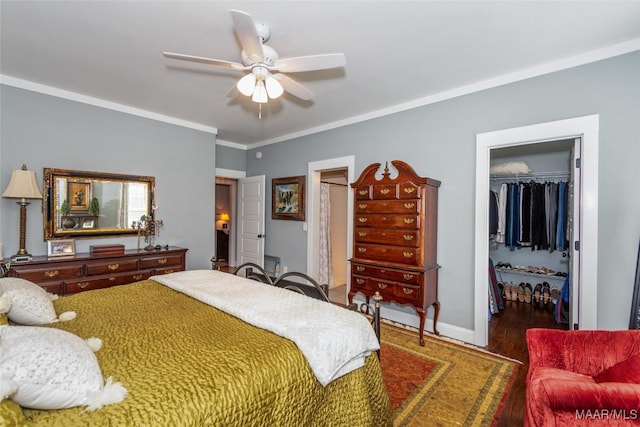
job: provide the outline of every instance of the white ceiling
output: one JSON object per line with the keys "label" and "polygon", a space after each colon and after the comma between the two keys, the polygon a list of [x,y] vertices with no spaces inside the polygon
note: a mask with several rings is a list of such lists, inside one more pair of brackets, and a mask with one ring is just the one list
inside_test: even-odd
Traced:
{"label": "white ceiling", "polygon": [[[640,1],[228,1],[0,1],[0,73],[5,83],[21,87],[46,86],[45,91],[69,92],[113,103],[218,130],[218,141],[254,146],[357,121],[455,95],[630,51],[640,49]],[[258,105],[243,97],[226,97],[242,73],[216,69],[206,65],[166,59],[160,52],[169,51],[240,62],[240,50],[228,9],[246,10],[257,21],[269,25],[272,33],[269,43],[283,57],[343,52],[348,60],[345,69],[290,75],[317,94],[311,103],[286,95],[263,106],[262,119],[258,119]]]}

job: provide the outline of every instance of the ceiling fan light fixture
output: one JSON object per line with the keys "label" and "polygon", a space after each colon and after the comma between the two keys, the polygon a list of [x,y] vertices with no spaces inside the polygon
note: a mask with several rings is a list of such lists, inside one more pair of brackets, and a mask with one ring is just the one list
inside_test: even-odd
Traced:
{"label": "ceiling fan light fixture", "polygon": [[256,85],[255,88],[254,93],[253,91],[252,101],[258,103],[266,103],[268,100],[267,92],[265,86],[264,82],[263,80],[259,80]]}
{"label": "ceiling fan light fixture", "polygon": [[283,94],[284,90],[280,82],[270,75],[268,75],[265,80],[266,90],[268,95],[270,99],[275,99],[279,97]]}
{"label": "ceiling fan light fixture", "polygon": [[250,73],[241,78],[238,82],[236,86],[240,93],[246,96],[251,96],[254,92],[255,87],[256,89],[256,79],[254,75]]}

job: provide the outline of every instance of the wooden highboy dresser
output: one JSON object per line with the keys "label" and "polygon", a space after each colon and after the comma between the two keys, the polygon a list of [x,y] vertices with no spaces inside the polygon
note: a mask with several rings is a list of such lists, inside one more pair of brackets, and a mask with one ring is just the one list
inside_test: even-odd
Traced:
{"label": "wooden highboy dresser", "polygon": [[411,305],[415,308],[420,319],[419,341],[422,346],[426,310],[430,306],[434,307],[433,329],[435,334],[439,334],[436,326],[440,308],[438,296],[437,231],[437,203],[440,181],[418,176],[407,163],[394,159],[391,172],[387,163],[382,172],[380,163],[372,164],[365,168],[356,182],[351,184],[354,191],[354,245],[351,263],[351,288],[349,294],[349,302],[358,293],[364,294],[367,300],[378,291],[386,302],[394,301],[398,304]]}

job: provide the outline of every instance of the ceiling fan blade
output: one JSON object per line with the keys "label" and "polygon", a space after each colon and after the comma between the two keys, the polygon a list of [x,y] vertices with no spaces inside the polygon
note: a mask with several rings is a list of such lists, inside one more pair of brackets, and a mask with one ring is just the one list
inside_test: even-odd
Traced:
{"label": "ceiling fan blade", "polygon": [[234,28],[239,39],[245,54],[255,62],[264,62],[264,54],[262,45],[262,41],[258,35],[254,21],[250,14],[242,11],[231,9],[230,12],[232,16]]}
{"label": "ceiling fan blade", "polygon": [[173,53],[169,52],[163,52],[163,55],[168,58],[188,61],[201,63],[215,66],[229,69],[245,71],[250,69],[250,67],[246,67],[239,63],[209,58],[189,55]]}
{"label": "ceiling fan blade", "polygon": [[272,71],[285,72],[302,72],[320,70],[344,67],[346,63],[345,55],[341,53],[336,53],[334,54],[327,54],[304,56],[288,58],[283,58],[278,60],[271,69]]}
{"label": "ceiling fan blade", "polygon": [[303,100],[307,101],[313,99],[314,93],[301,84],[284,74],[277,73],[273,75],[281,84],[284,90],[289,93]]}

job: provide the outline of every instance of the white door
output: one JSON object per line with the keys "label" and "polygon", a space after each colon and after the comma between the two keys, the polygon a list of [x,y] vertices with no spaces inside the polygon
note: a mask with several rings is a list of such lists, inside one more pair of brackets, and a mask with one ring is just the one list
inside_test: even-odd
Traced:
{"label": "white door", "polygon": [[263,266],[264,262],[264,237],[265,209],[265,175],[262,175],[240,179],[238,181],[238,266],[248,262]]}
{"label": "white door", "polygon": [[580,290],[580,264],[581,260],[580,241],[580,232],[581,228],[580,213],[582,204],[581,195],[581,170],[580,166],[581,156],[581,138],[576,138],[574,144],[571,161],[572,161],[571,181],[573,184],[573,193],[571,211],[569,212],[570,218],[570,244],[569,253],[571,257],[570,264],[570,275],[571,281],[570,300],[569,323],[570,329],[579,329],[580,319],[580,303],[581,299]]}

